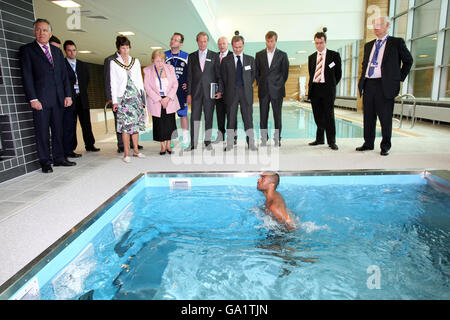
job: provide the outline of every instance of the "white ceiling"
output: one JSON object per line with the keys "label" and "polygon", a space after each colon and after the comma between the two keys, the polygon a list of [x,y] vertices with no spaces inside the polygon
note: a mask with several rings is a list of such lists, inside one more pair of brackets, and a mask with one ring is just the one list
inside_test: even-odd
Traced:
{"label": "white ceiling", "polygon": [[[88,62],[103,64],[104,58],[115,52],[115,39],[118,31],[132,31],[137,35],[129,37],[132,47],[131,54],[141,60],[142,65],[149,64],[153,46],[160,46],[167,50],[171,35],[175,32],[182,32],[185,37],[183,50],[191,52],[198,48],[194,38],[199,31],[206,31],[211,35],[209,49],[217,51],[216,41],[222,34],[231,39],[236,29],[246,38],[245,53],[252,55],[265,47],[264,38],[265,33],[270,30],[276,31],[279,37],[278,48],[287,52],[291,60],[291,64],[304,64],[307,60],[307,56],[315,50],[312,40],[314,33],[326,26],[328,30],[328,48],[337,49],[354,40],[362,39],[365,4],[365,0],[347,0],[343,1],[329,0],[245,0],[173,0],[169,1],[129,0],[75,0],[82,5],[81,29],[87,32],[75,32],[68,30],[67,23],[70,18],[70,13],[47,0],[34,0],[36,18],[47,18],[52,24],[54,34],[63,42],[69,39],[75,42],[79,50],[91,50],[93,54],[79,54],[79,58]],[[105,16],[107,20],[88,18],[91,16]],[[297,54],[297,50],[306,50],[307,54]]]}

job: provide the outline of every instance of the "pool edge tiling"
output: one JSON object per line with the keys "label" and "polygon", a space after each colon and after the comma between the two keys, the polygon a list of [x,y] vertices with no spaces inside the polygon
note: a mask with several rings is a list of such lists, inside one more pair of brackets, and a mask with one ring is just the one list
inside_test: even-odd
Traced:
{"label": "pool edge tiling", "polygon": [[[81,254],[89,244],[93,237],[106,225],[115,219],[127,205],[127,201],[132,199],[138,192],[147,187],[170,186],[170,180],[184,179],[189,181],[193,186],[222,185],[229,185],[238,182],[254,186],[260,172],[200,172],[186,173],[161,172],[155,173],[140,174],[117,192],[89,215],[3,284],[0,288],[0,299],[21,299],[25,298],[40,299],[39,289]],[[339,171],[279,172],[283,183],[288,184],[290,180],[301,178],[303,184],[324,185],[317,179],[329,176],[328,184],[384,184],[389,176],[389,183],[407,184],[408,183],[431,184],[449,195],[450,171],[416,170],[395,171],[389,170],[348,170]],[[213,184],[205,179],[214,177],[223,178]]]}

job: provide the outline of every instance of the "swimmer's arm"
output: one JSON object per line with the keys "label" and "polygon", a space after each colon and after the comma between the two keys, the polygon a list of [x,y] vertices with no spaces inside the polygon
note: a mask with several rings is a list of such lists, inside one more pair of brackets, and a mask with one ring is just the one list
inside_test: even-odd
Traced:
{"label": "swimmer's arm", "polygon": [[292,219],[288,213],[279,206],[273,205],[269,208],[272,214],[281,222],[285,224],[287,229],[291,230],[295,230],[298,228],[297,227]]}

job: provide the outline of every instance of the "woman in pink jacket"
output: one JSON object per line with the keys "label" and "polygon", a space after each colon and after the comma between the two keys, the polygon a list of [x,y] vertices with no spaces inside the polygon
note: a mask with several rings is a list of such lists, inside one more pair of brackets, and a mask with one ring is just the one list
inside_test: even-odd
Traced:
{"label": "woman in pink jacket", "polygon": [[148,98],[147,104],[149,113],[152,115],[153,129],[153,140],[161,142],[161,148],[160,155],[167,153],[171,154],[172,150],[170,145],[172,140],[178,137],[175,116],[176,111],[180,109],[179,102],[177,96],[178,81],[173,66],[164,63],[165,59],[165,53],[161,50],[155,50],[152,55],[152,64],[144,69],[144,85]]}

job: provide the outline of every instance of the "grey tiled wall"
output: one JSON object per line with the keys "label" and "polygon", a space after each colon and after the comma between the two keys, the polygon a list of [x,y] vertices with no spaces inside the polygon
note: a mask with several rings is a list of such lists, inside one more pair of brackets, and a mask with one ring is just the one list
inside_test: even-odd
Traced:
{"label": "grey tiled wall", "polygon": [[3,151],[0,156],[0,183],[40,168],[35,144],[34,127],[31,108],[25,98],[22,83],[19,56],[19,47],[34,40],[33,30],[34,12],[32,0],[0,0],[0,68],[1,72],[0,89],[0,130],[1,142]]}

